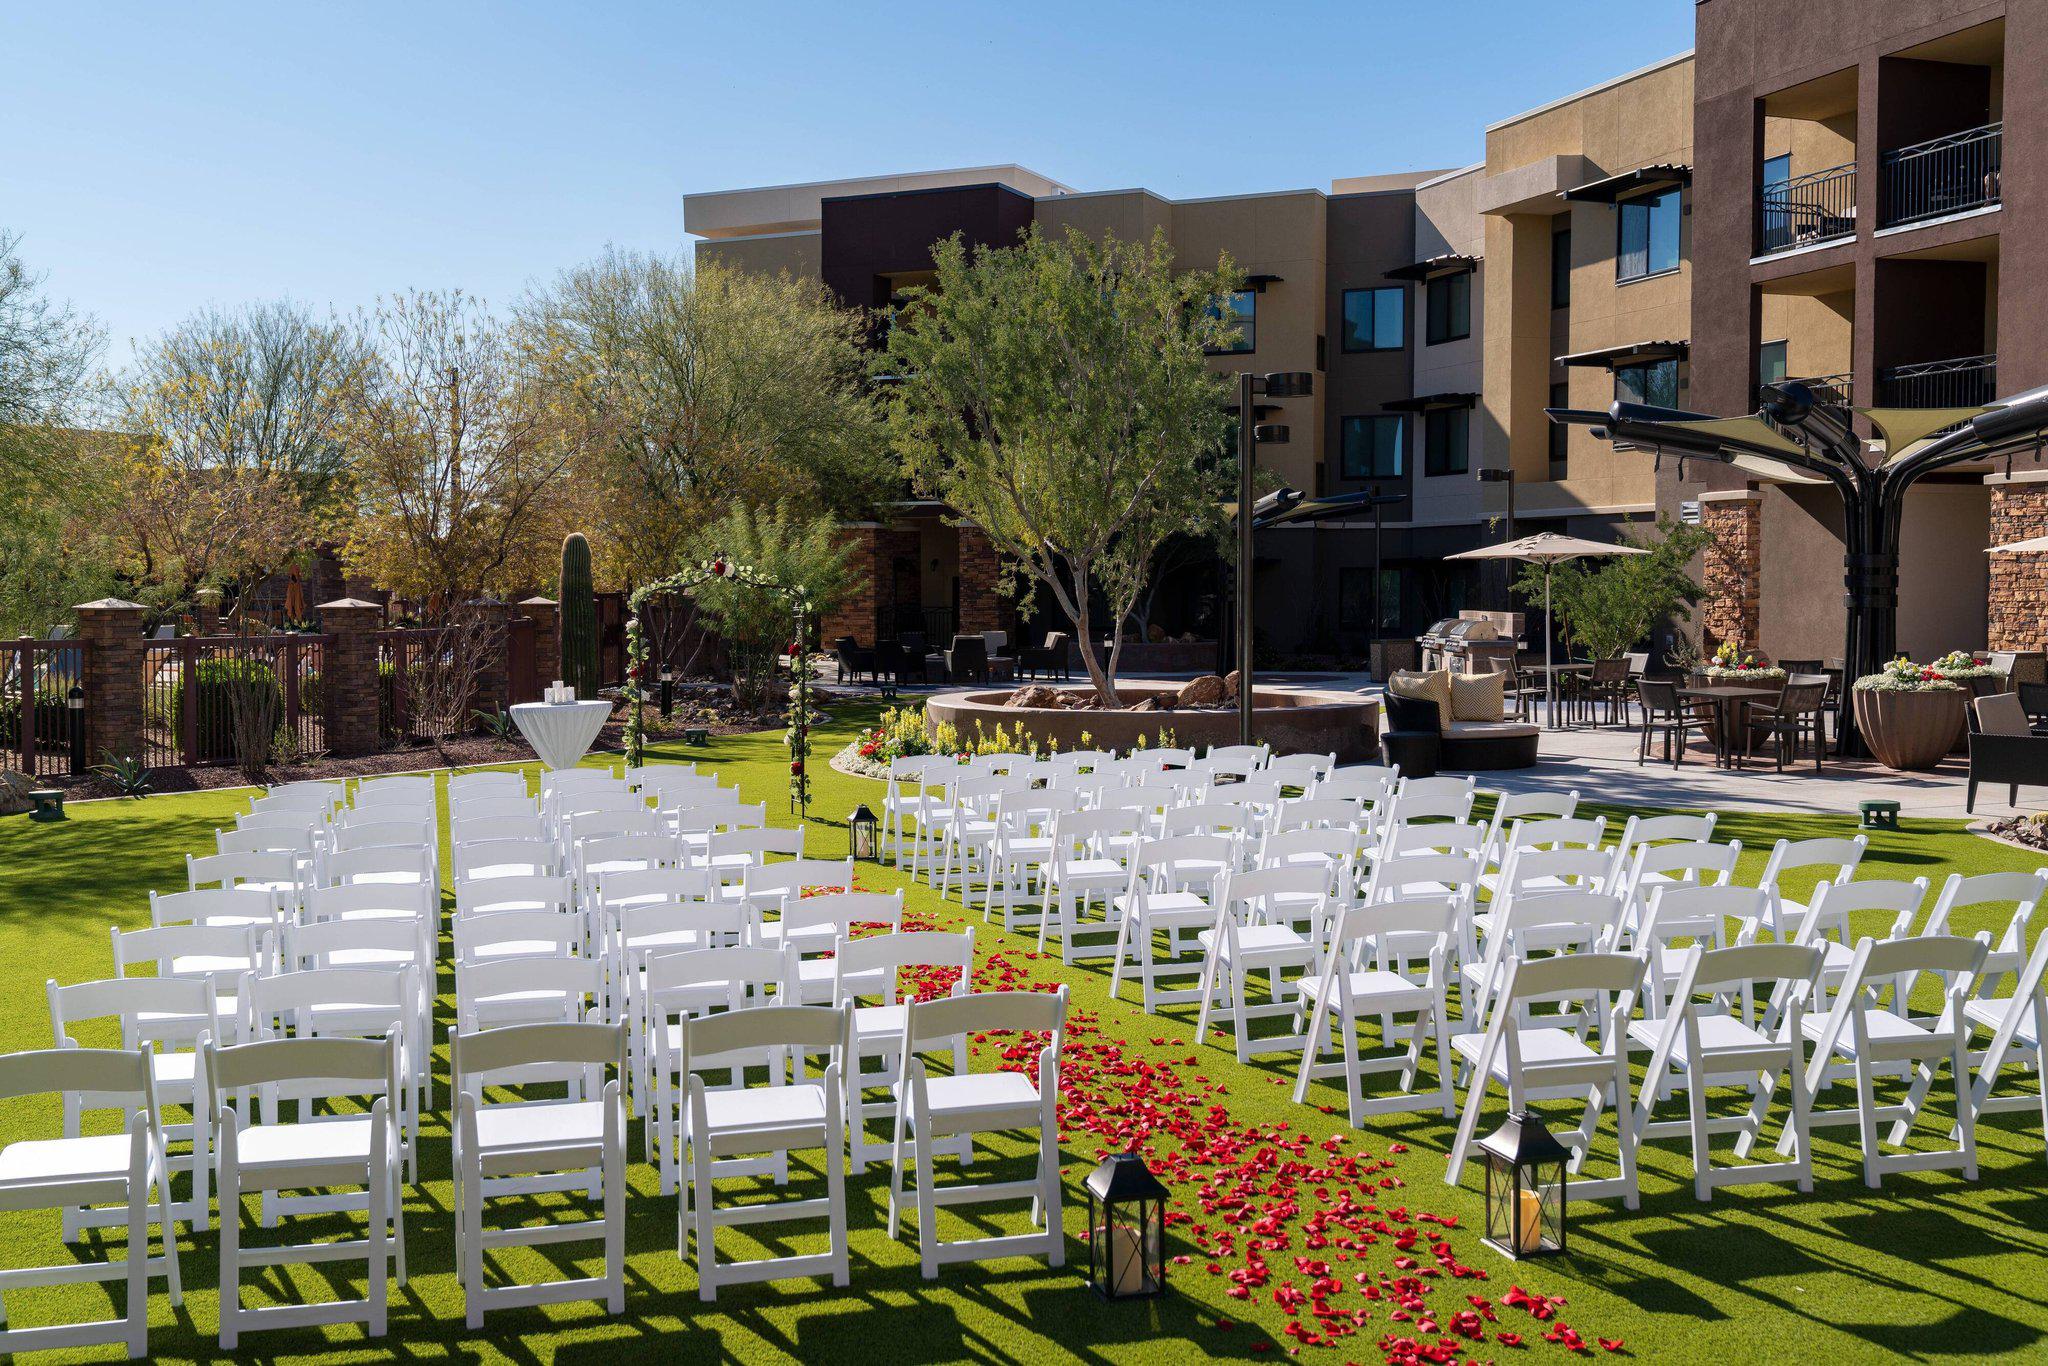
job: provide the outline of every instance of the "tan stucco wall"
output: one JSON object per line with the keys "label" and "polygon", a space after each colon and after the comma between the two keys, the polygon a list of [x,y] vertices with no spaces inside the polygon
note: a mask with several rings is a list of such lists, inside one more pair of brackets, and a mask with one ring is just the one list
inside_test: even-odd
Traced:
{"label": "tan stucco wall", "polygon": [[821,270],[821,235],[815,232],[799,234],[720,240],[703,240],[696,243],[696,260],[701,263],[712,263],[749,272],[769,275],[785,273],[801,278],[818,278]]}
{"label": "tan stucco wall", "polygon": [[1989,566],[1984,548],[1989,542],[1989,490],[1980,484],[1921,485],[1908,492],[1901,527],[1898,649],[1922,662],[1956,649],[1973,650],[1985,648]]}
{"label": "tan stucco wall", "polygon": [[[1484,172],[1477,168],[1417,189],[1415,211],[1417,260],[1453,253],[1484,257],[1486,220],[1476,210],[1476,192]],[[1422,317],[1417,317],[1413,369],[1413,393],[1480,393],[1483,384],[1487,265],[1483,259],[1472,284],[1470,337],[1436,345],[1426,345]],[[1483,519],[1487,515],[1486,486],[1471,475],[1463,477],[1419,477],[1413,482],[1412,519],[1425,524]],[[1461,416],[1468,422],[1468,461],[1475,472],[1485,464],[1490,418],[1484,405],[1476,404]],[[1427,292],[1417,289],[1415,296],[1418,315]]]}

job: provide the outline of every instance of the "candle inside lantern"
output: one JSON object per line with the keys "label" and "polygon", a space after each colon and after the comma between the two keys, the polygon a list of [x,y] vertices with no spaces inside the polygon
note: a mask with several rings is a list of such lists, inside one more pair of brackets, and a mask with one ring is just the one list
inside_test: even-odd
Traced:
{"label": "candle inside lantern", "polygon": [[1108,1271],[1107,1280],[1116,1296],[1135,1295],[1145,1290],[1146,1271],[1140,1230],[1127,1225],[1097,1227],[1094,1235],[1102,1243],[1104,1260]]}
{"label": "candle inside lantern", "polygon": [[1540,1250],[1542,1241],[1541,1196],[1537,1191],[1523,1190],[1519,1192],[1519,1203],[1517,1215],[1516,1250],[1518,1255],[1527,1255]]}

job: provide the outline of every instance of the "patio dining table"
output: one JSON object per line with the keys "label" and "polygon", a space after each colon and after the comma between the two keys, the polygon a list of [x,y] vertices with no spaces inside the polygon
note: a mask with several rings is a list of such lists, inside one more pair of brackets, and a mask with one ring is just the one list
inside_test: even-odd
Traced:
{"label": "patio dining table", "polygon": [[[1676,696],[1712,702],[1716,713],[1716,766],[1739,769],[1747,749],[1747,709],[1752,702],[1776,700],[1781,694],[1779,690],[1728,685],[1676,688]],[[1736,744],[1739,733],[1742,744]]]}

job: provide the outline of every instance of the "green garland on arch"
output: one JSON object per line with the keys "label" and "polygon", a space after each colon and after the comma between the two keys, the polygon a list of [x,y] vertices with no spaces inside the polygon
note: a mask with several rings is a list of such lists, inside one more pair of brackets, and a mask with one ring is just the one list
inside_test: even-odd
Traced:
{"label": "green garland on arch", "polygon": [[786,584],[745,565],[717,556],[677,573],[638,588],[631,594],[626,629],[627,667],[623,694],[630,707],[624,729],[628,766],[636,768],[644,766],[644,710],[649,647],[640,621],[644,605],[656,596],[686,592],[714,579],[776,592],[788,600],[795,619],[795,651],[792,661],[793,681],[784,740],[790,754],[790,807],[802,817],[806,816],[811,789],[808,770],[811,657],[809,642],[812,609],[807,591],[799,585]]}

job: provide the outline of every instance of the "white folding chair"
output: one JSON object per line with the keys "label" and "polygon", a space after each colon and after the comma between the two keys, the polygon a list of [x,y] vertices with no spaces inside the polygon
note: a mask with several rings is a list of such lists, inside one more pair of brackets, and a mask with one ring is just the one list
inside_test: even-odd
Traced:
{"label": "white folding chair", "polygon": [[[1396,899],[1346,907],[1337,918],[1319,975],[1300,984],[1303,1000],[1312,1009],[1294,1092],[1296,1103],[1307,1103],[1310,1081],[1342,1076],[1349,1121],[1356,1128],[1366,1115],[1436,1108],[1447,1120],[1456,1114],[1449,1050],[1448,979],[1457,923],[1466,895],[1460,894]],[[1359,1030],[1368,1016],[1414,1016],[1405,1052],[1361,1057]],[[1401,1095],[1366,1097],[1360,1088],[1364,1076],[1392,1070],[1401,1071]],[[1433,1092],[1416,1092],[1424,1050],[1433,1040],[1438,1080]],[[1419,956],[1426,966],[1420,982],[1402,970]],[[1382,1025],[1382,1047],[1398,1046],[1391,1030]],[[1334,1037],[1338,1061],[1323,1060]]]}
{"label": "white folding chair", "polygon": [[994,815],[995,827],[988,847],[983,906],[985,923],[995,915],[1000,897],[1000,922],[1005,930],[1032,929],[1043,919],[1042,889],[1039,907],[1031,908],[1032,893],[1043,880],[1043,867],[1054,852],[1053,826],[1062,815],[1078,814],[1082,802],[1077,794],[1046,788],[1007,792],[998,797]]}
{"label": "white folding chair", "polygon": [[[1624,933],[1631,947],[1645,954],[1649,978],[1642,999],[1647,1018],[1661,1018],[1666,1003],[1672,1000],[1693,946],[1714,952],[1730,946],[1729,924],[1748,925],[1761,915],[1769,895],[1760,889],[1726,884],[1671,883],[1653,888],[1632,930],[1624,920]],[[1777,1022],[1776,1008],[1769,1007],[1772,1026]]]}
{"label": "white folding chair", "polygon": [[[689,1129],[688,1079],[681,1070],[683,1022],[692,1016],[723,1010],[749,1009],[773,1003],[785,1003],[792,971],[788,952],[754,945],[729,946],[649,953],[643,961],[637,1010],[631,1024],[643,1034],[639,1052],[651,1075],[636,1077],[644,1113],[643,1136],[649,1160],[656,1165],[664,1194],[687,1184],[682,1172],[683,1137]],[[722,1069],[729,1073],[728,1086],[744,1086],[746,1066],[764,1067],[778,1076],[787,1076],[787,1049],[767,1048],[731,1054]],[[714,1176],[770,1174],[782,1185],[787,1179],[787,1153],[777,1152],[762,1160],[738,1159],[714,1161]]]}
{"label": "white folding chair", "polygon": [[1514,962],[1540,953],[1573,954],[1614,951],[1622,931],[1620,898],[1613,894],[1587,890],[1565,890],[1510,898],[1491,912],[1483,957],[1466,959],[1460,967],[1462,1017],[1456,1032],[1462,1035],[1483,1030],[1495,998],[1503,989]]}
{"label": "white folding chair", "polygon": [[[1641,956],[1596,951],[1508,961],[1505,981],[1484,1032],[1454,1035],[1451,1046],[1471,1070],[1466,1099],[1445,1175],[1446,1184],[1458,1185],[1492,1085],[1505,1089],[1510,1113],[1527,1113],[1534,1101],[1586,1096],[1585,1110],[1578,1129],[1555,1135],[1573,1154],[1571,1190],[1576,1198],[1601,1200],[1620,1197],[1631,1210],[1639,1203],[1627,1026],[1645,967]],[[1603,1111],[1611,1107],[1616,1113],[1619,1175],[1604,1180],[1579,1177]],[[1598,1048],[1572,1028],[1524,1023],[1524,1015],[1539,1004],[1566,1003],[1584,998],[1597,1028]]]}
{"label": "white folding chair", "polygon": [[1029,778],[993,774],[959,779],[950,790],[950,810],[933,815],[941,837],[937,886],[942,897],[951,891],[957,866],[962,904],[966,904],[970,880],[978,873],[989,878],[988,853],[996,833],[996,811],[1003,794],[1030,790]]}
{"label": "white folding chair", "polygon": [[[1298,1016],[1296,994],[1302,977],[1312,976],[1318,966],[1332,899],[1327,870],[1305,866],[1285,866],[1232,873],[1217,892],[1212,927],[1196,936],[1206,955],[1195,1032],[1196,1043],[1206,1042],[1212,1021],[1227,1020],[1232,1028],[1238,1061],[1249,1063],[1256,1054],[1302,1048],[1305,1036],[1297,1032],[1254,1039],[1250,1030],[1255,1019]],[[1265,972],[1269,981],[1267,1001],[1253,1005],[1248,989],[1252,973]],[[1311,927],[1306,935],[1294,926],[1304,917]]]}
{"label": "white folding chair", "polygon": [[780,920],[757,928],[756,938],[769,948],[786,947],[792,956],[789,987],[792,1004],[822,1004],[834,999],[835,984],[842,970],[835,959],[809,955],[841,952],[862,926],[891,935],[901,928],[903,912],[903,889],[888,892],[837,892],[785,899]]}
{"label": "white folding chair", "polygon": [[1648,817],[1630,816],[1614,848],[1614,872],[1617,877],[1624,872],[1637,847],[1675,841],[1702,843],[1711,842],[1718,817],[1715,812],[1698,816],[1679,814]]}
{"label": "white folding chair", "polygon": [[945,803],[944,796],[930,790],[934,782],[926,775],[958,767],[952,756],[919,755],[899,757],[888,762],[882,817],[882,844],[891,860],[899,867],[908,866],[915,877],[915,851],[926,841],[928,818]]}
{"label": "white folding chair", "polygon": [[458,966],[456,973],[456,1029],[467,1032],[515,1024],[601,1022],[608,1018],[606,984],[601,962],[583,958],[530,956],[493,959]]}
{"label": "white folding chair", "polygon": [[[2048,1067],[2044,1067],[2044,1040],[2048,1040],[2048,985],[2043,984],[2048,972],[2048,932],[2038,936],[2034,948],[2017,973],[2014,995],[2007,997],[1975,997],[1965,1002],[1964,1013],[1970,1024],[1991,1030],[1991,1040],[1981,1056],[1972,1090],[1971,1109],[1977,1114],[2038,1107],[2044,1140],[2048,1140]],[[2002,1068],[2016,1056],[2032,1063],[2037,1095],[1993,1095],[2001,1079]]]}
{"label": "white folding chair", "polygon": [[[394,1270],[400,1286],[406,1282],[403,1207],[400,1190],[399,1145],[390,1097],[400,1092],[400,1041],[396,1032],[386,1039],[306,1038],[275,1039],[203,1049],[203,1066],[218,1135],[220,1342],[224,1351],[237,1349],[242,1331],[364,1322],[370,1336],[382,1336],[386,1328],[387,1278]],[[361,1209],[368,1219],[366,1238],[243,1249],[241,1218],[244,1192],[258,1192],[267,1211],[282,1192],[361,1186],[363,1194],[297,1197],[296,1207],[325,1213]],[[240,1281],[245,1267],[352,1259],[358,1255],[366,1261],[367,1297],[359,1300],[243,1307]],[[251,1123],[240,1097],[275,1085],[328,1099],[368,1101],[367,1113],[296,1123]]]}
{"label": "white folding chair", "polygon": [[279,931],[254,925],[177,924],[126,931],[114,927],[109,929],[115,977],[128,977],[132,967],[153,962],[156,976],[204,981],[213,992],[224,1030],[231,1034],[237,1017],[236,992],[244,973],[269,971],[279,946]]}
{"label": "white folding chair", "polygon": [[[1779,943],[1710,948],[1698,942],[1685,949],[1668,1005],[1660,1018],[1630,1021],[1627,1035],[1638,1046],[1651,1050],[1633,1121],[1638,1139],[1688,1135],[1691,1142],[1696,1199],[1708,1201],[1719,1186],[1792,1180],[1802,1192],[1811,1192],[1810,1096],[1806,1084],[1804,1004],[1821,964],[1820,948]],[[1787,1075],[1791,1094],[1785,1129],[1794,1137],[1794,1160],[1716,1167],[1712,1159],[1712,1136],[1736,1132],[1752,1145],[1768,1111],[1772,1084],[1780,1073]],[[1742,1116],[1710,1117],[1707,1102],[1712,1087],[1743,1084],[1752,1093],[1751,1109]],[[1655,1121],[1653,1115],[1665,1081],[1686,1091],[1688,1112],[1685,1120]],[[1761,1001],[1783,1001],[1782,1023],[1774,1029],[1763,1029],[1756,1013]],[[1665,907],[1687,899],[1681,891],[1664,890],[1657,897]],[[1732,888],[1690,889],[1698,892],[1753,892]]]}
{"label": "white folding chair", "polygon": [[151,924],[158,926],[177,924],[234,925],[274,928],[282,923],[277,893],[245,886],[230,886],[164,894],[153,891],[149,893]]}
{"label": "white folding chair", "polygon": [[[2048,894],[2048,869],[2038,869],[2030,874],[2012,872],[1983,874],[1969,877],[1952,873],[1942,887],[1922,933],[1935,936],[1956,933],[1950,924],[1959,910],[1980,918],[2002,914],[2009,923],[1990,949],[1979,977],[1978,996],[1990,998],[2006,978],[2020,971],[2026,959],[2032,919],[2039,899]],[[1900,984],[1900,999],[1910,1002],[1915,983],[1909,979]],[[1902,930],[1891,937],[1902,937]]]}
{"label": "white folding chair", "polygon": [[[1639,924],[1656,892],[1677,886],[1731,885],[1743,850],[1740,840],[1734,840],[1722,845],[1708,842],[1676,842],[1637,845],[1619,880],[1609,882],[1610,889],[1623,893],[1627,923]],[[1759,897],[1760,914],[1768,915],[1768,892]]]}
{"label": "white folding chair", "polygon": [[1541,819],[1568,819],[1575,816],[1580,794],[1576,788],[1565,792],[1535,792],[1503,793],[1497,798],[1487,826],[1487,836],[1483,851],[1488,870],[1497,869],[1504,858],[1506,833],[1516,822],[1530,822]]}
{"label": "white folding chair", "polygon": [[[690,1197],[679,1201],[679,1255],[687,1255],[690,1232],[695,1234],[695,1263],[703,1302],[715,1301],[721,1286],[791,1277],[829,1276],[836,1287],[849,1280],[840,1051],[849,1029],[848,1010],[821,1006],[768,1005],[687,1018],[681,1023],[679,1075],[686,1080],[689,1117],[686,1135],[691,1171]],[[712,1164],[718,1158],[768,1153],[778,1155],[817,1148],[824,1149],[826,1195],[718,1207]],[[819,1218],[828,1222],[829,1251],[731,1262],[720,1257],[715,1242],[718,1227]],[[779,1068],[769,1068],[768,1086],[712,1089],[698,1073],[700,1069],[731,1070],[731,1057],[765,1049],[784,1049],[796,1054],[823,1052],[830,1057],[820,1080],[787,1081]]]}
{"label": "white folding chair", "polygon": [[338,851],[383,847],[432,848],[437,844],[434,825],[408,819],[385,821],[365,821],[332,827],[328,833],[328,849]]}
{"label": "white folding chair", "polygon": [[231,829],[215,829],[216,852],[220,854],[269,853],[291,853],[298,862],[309,862],[324,831],[315,826],[271,826],[260,825]]}
{"label": "white folding chair", "polygon": [[451,846],[457,846],[495,840],[541,841],[548,837],[545,824],[537,812],[520,812],[511,814],[477,815],[462,815],[451,819]]}
{"label": "white folding chair", "polygon": [[[623,1025],[576,1023],[511,1026],[455,1035],[451,1041],[452,1085],[458,1100],[452,1139],[458,1250],[468,1328],[481,1329],[487,1310],[600,1299],[612,1315],[624,1309],[626,1121],[620,1090],[625,1071]],[[485,1253],[493,1248],[543,1246],[601,1241],[604,1272],[537,1283],[486,1284]],[[485,1229],[486,1206],[492,1199],[584,1189],[601,1205],[595,1217]],[[490,1100],[491,1088],[552,1083],[566,1088],[564,1098]]]}
{"label": "white folding chair", "polygon": [[1811,896],[1801,897],[1788,890],[1787,883],[1802,881],[1810,869],[1816,877],[1816,895],[1821,884],[1850,882],[1867,848],[1868,837],[1860,834],[1852,838],[1779,839],[1773,848],[1757,885],[1773,895],[1771,921],[1764,927],[1781,940],[1791,941],[1811,905]]}
{"label": "white folding chair", "polygon": [[[124,1115],[120,1132],[100,1136],[78,1137],[72,1122],[60,1138],[18,1138],[0,1147],[0,1211],[62,1210],[65,1240],[71,1242],[79,1215],[110,1205],[120,1207],[105,1222],[126,1224],[126,1259],[0,1268],[0,1292],[84,1282],[126,1281],[125,1305],[122,1317],[27,1328],[0,1328],[0,1352],[15,1353],[121,1344],[132,1359],[148,1352],[149,1280],[163,1275],[174,1307],[184,1302],[164,1141],[148,1051],[64,1047],[0,1055],[0,1101],[61,1095],[68,1113],[77,1096],[90,1096],[97,1108],[116,1109]],[[149,1255],[150,1223],[160,1226],[160,1252]],[[10,1115],[9,1133],[22,1132]]]}
{"label": "white folding chair", "polygon": [[[1216,911],[1210,900],[1217,886],[1236,867],[1237,847],[1235,839],[1212,835],[1180,835],[1140,842],[1131,857],[1127,890],[1112,904],[1119,928],[1109,985],[1114,998],[1127,971],[1138,979],[1143,1007],[1149,1015],[1163,1005],[1200,1001],[1208,954],[1196,936],[1215,923]],[[1195,978],[1195,986],[1161,987],[1160,979]]]}
{"label": "white folding chair", "polygon": [[456,924],[467,918],[517,910],[547,910],[567,913],[574,907],[570,879],[566,876],[536,875],[515,875],[456,882]]}
{"label": "white folding chair", "polygon": [[281,905],[294,908],[305,883],[303,866],[298,855],[288,850],[258,853],[226,853],[207,856],[186,855],[189,890],[200,890],[210,885],[223,889],[236,888],[276,892]]}
{"label": "white folding chair", "polygon": [[[1510,822],[1504,833],[1489,828],[1481,851],[1497,860],[1499,867],[1482,873],[1482,883],[1491,892],[1498,892],[1504,884],[1509,868],[1521,854],[1528,852],[1552,852],[1570,850],[1599,853],[1603,865],[1612,861],[1600,848],[1605,831],[1605,818],[1550,817]],[[1576,877],[1571,880],[1574,885],[1592,880],[1604,888],[1609,870],[1604,865],[1598,874]],[[1567,884],[1559,882],[1533,884],[1554,891]]]}
{"label": "white folding chair", "polygon": [[383,883],[437,887],[439,882],[436,856],[431,846],[384,846],[347,850],[330,850],[316,857],[316,882],[323,886],[339,886],[363,883]]}
{"label": "white folding chair", "polygon": [[[109,1021],[117,1028],[120,1048],[147,1052],[158,1106],[178,1106],[192,1115],[190,1124],[166,1124],[161,1107],[154,1112],[166,1143],[188,1143],[189,1152],[167,1158],[167,1170],[188,1172],[192,1183],[187,1199],[172,1203],[173,1216],[196,1232],[208,1228],[210,1220],[209,1175],[211,1164],[210,1117],[201,1100],[197,1072],[200,1040],[220,1038],[227,1030],[209,984],[203,980],[162,977],[119,977],[60,986],[53,980],[45,982],[54,1042],[59,1049],[80,1049],[73,1026]],[[83,1111],[125,1108],[129,1093],[109,1095],[74,1086],[63,1093],[64,1135],[78,1138]],[[118,1221],[121,1217],[83,1209],[65,1216],[65,1237],[70,1239],[77,1228]]]}
{"label": "white folding chair", "polygon": [[[1116,894],[1128,888],[1129,874],[1121,855],[1136,847],[1142,824],[1138,813],[1127,809],[1060,812],[1052,818],[1048,847],[1038,870],[1042,893],[1037,951],[1044,954],[1049,939],[1057,941],[1062,963],[1115,957],[1114,943],[1098,942],[1083,946],[1076,942],[1083,933],[1098,935],[1119,931],[1114,904]],[[1100,904],[1104,919],[1098,924],[1088,923],[1089,906]]]}
{"label": "white folding chair", "polygon": [[[974,934],[971,926],[957,933],[925,930],[866,936],[844,942],[833,961],[836,971],[831,1005],[851,1008],[850,1033],[843,1055],[851,1171],[858,1176],[870,1160],[881,1160],[890,1152],[890,1141],[869,1139],[866,1127],[871,1121],[891,1119],[895,1113],[894,1088],[901,1082],[900,1051],[907,1006],[899,988],[899,977],[909,975],[917,998],[965,995],[971,986]],[[951,1070],[957,1075],[967,1070],[966,1038],[956,1038]],[[865,1096],[876,1089],[889,1089],[892,1098],[870,1101]],[[863,1063],[872,1058],[881,1062],[879,1071],[865,1071]]]}
{"label": "white folding chair", "polygon": [[551,839],[500,839],[454,844],[451,853],[453,878],[459,900],[466,883],[508,877],[552,876],[562,871],[560,852]]}
{"label": "white folding chair", "polygon": [[853,890],[855,880],[853,860],[849,857],[841,860],[811,858],[795,859],[749,867],[742,875],[739,899],[749,905],[755,915],[765,942],[774,942],[780,931],[772,928],[769,913],[778,912],[786,900],[806,894]]}
{"label": "white folding chair", "polygon": [[[906,1009],[900,1053],[905,1078],[899,1092],[893,1149],[888,1219],[891,1238],[898,1236],[904,1203],[916,1210],[922,1277],[935,1280],[940,1264],[1015,1256],[1043,1256],[1053,1268],[1065,1264],[1057,1113],[1059,1060],[1068,1006],[1068,988],[1062,984],[1055,993],[1024,991],[982,992],[911,1003]],[[1036,1129],[1039,1149],[1032,1179],[938,1186],[933,1162],[944,1139],[963,1138],[971,1158],[973,1134]],[[959,1036],[992,1031],[1023,1031],[1027,1045],[1046,1035],[1038,1053],[1036,1075],[1010,1069],[931,1076],[924,1057],[939,1044],[952,1051]],[[939,1208],[1030,1198],[1033,1232],[944,1241],[938,1236],[937,1215]],[[915,1167],[911,1189],[905,1190],[905,1166]]]}
{"label": "white folding chair", "polygon": [[579,956],[586,943],[586,929],[580,916],[572,910],[514,909],[456,917],[453,928],[454,961],[458,972],[475,964],[518,958],[567,958]]}
{"label": "white folding chair", "polygon": [[452,810],[457,802],[506,799],[531,800],[526,777],[522,772],[497,770],[450,774],[447,783],[447,795]]}
{"label": "white folding chair", "polygon": [[352,805],[359,809],[398,805],[433,807],[436,800],[436,781],[432,775],[397,775],[357,779]]}
{"label": "white folding chair", "polygon": [[286,974],[321,969],[356,969],[410,975],[414,986],[414,1024],[407,1033],[405,1063],[416,1097],[414,1114],[433,1108],[431,1041],[437,965],[435,931],[424,921],[379,915],[328,919],[287,928],[279,969]]}

